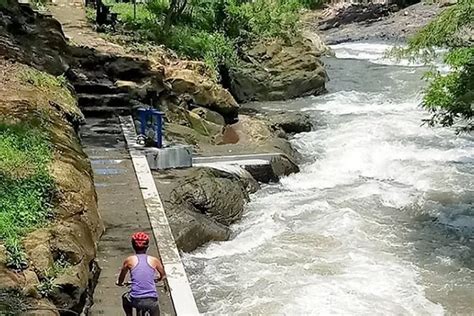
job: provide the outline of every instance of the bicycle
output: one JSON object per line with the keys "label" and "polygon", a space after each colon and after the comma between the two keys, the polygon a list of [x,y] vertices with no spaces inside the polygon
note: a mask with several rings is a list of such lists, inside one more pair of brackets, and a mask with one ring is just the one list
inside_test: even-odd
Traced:
{"label": "bicycle", "polygon": [[[136,316],[151,316],[151,314],[149,310],[138,309],[134,307],[133,309],[135,310]],[[128,281],[123,283],[123,286],[130,287],[132,284],[132,282]],[[157,283],[159,282],[156,278],[155,281],[155,283]],[[129,292],[125,293],[123,294],[129,294],[127,293]]]}

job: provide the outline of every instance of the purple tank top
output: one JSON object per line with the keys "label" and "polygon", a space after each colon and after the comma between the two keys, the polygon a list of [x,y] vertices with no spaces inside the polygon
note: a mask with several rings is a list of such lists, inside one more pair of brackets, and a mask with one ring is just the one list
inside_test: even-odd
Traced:
{"label": "purple tank top", "polygon": [[156,271],[148,263],[146,254],[137,254],[138,263],[131,271],[131,283],[132,281],[130,296],[133,298],[156,298],[158,297],[154,280]]}

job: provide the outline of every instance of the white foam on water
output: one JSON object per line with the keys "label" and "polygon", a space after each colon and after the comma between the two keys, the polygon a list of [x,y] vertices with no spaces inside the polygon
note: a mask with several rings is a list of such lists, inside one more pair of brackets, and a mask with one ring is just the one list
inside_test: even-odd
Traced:
{"label": "white foam on water", "polygon": [[[371,63],[383,65],[418,67],[426,66],[422,60],[416,58],[412,60],[405,58],[399,59],[392,57],[388,54],[394,45],[378,43],[341,43],[343,44],[331,45],[330,47],[333,51],[336,57],[342,59],[357,59],[370,61]],[[450,68],[442,63],[439,60],[433,63],[440,72],[448,72]],[[438,49],[436,53],[443,54],[446,50]]]}
{"label": "white foam on water", "polygon": [[[304,102],[303,110],[318,114],[325,123],[312,132],[297,135],[292,141],[307,161],[299,173],[283,178],[280,184],[265,187],[254,195],[241,222],[233,226],[233,237],[230,241],[212,243],[184,257],[195,295],[202,312],[211,315],[277,315],[441,315],[449,311],[474,312],[474,307],[463,293],[458,292],[450,305],[448,288],[463,284],[474,283],[473,273],[459,262],[471,252],[469,247],[451,240],[439,246],[427,257],[422,256],[421,244],[432,243],[431,238],[443,238],[447,233],[429,236],[427,240],[417,237],[430,220],[421,226],[418,218],[431,217],[441,229],[472,230],[474,226],[472,207],[473,170],[474,144],[469,136],[457,136],[449,129],[431,129],[419,123],[426,114],[419,107],[420,95],[410,95],[392,99],[381,93],[355,91],[340,91]],[[456,300],[465,302],[461,308]],[[427,287],[433,287],[428,296]]]}

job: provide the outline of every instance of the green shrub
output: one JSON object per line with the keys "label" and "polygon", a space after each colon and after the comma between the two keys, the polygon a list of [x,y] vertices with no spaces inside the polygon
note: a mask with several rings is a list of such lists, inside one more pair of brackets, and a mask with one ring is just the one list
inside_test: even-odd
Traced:
{"label": "green shrub", "polygon": [[21,270],[25,269],[28,265],[26,253],[25,253],[18,237],[16,236],[14,237],[9,237],[5,240],[5,244],[7,253],[7,260],[6,264],[9,268],[17,270]]}
{"label": "green shrub", "polygon": [[285,38],[289,35],[296,34],[298,30],[298,25],[300,14],[301,5],[298,0],[257,0],[239,5],[234,3],[229,5],[229,19],[238,24],[229,28],[234,29],[239,28],[259,37],[268,38],[281,37]]}
{"label": "green shrub", "polygon": [[232,63],[235,57],[233,42],[224,36],[224,34],[217,32],[211,33],[204,31],[197,31],[191,27],[183,26],[176,26],[171,28],[167,34],[159,34],[159,41],[183,55],[190,58],[199,59],[205,61],[210,67],[214,69],[219,65],[228,62]]}
{"label": "green shrub", "polygon": [[39,293],[44,297],[50,297],[57,288],[58,290],[58,286],[55,282],[56,278],[60,275],[64,273],[66,269],[70,267],[70,263],[65,260],[65,259],[61,257],[53,263],[53,266],[46,271],[43,271],[43,276],[40,281],[40,283],[37,287]]}

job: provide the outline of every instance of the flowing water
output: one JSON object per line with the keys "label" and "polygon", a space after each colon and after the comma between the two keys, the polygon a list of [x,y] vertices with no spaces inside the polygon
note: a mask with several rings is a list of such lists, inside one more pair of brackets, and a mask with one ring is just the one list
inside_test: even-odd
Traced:
{"label": "flowing water", "polygon": [[282,179],[281,183],[266,186],[252,197],[242,221],[233,226],[233,237],[230,241],[211,244],[185,256],[185,262],[201,312],[212,314],[275,314],[298,315],[304,314],[363,315],[474,315],[474,144],[472,136],[456,136],[452,130],[419,126],[427,115],[419,106],[423,84],[420,78],[426,69],[406,62],[396,63],[382,59],[385,46],[374,44],[346,44],[335,46],[336,58],[326,60],[329,75],[328,94],[294,101],[260,105],[267,108],[306,112],[314,118],[315,131],[297,135],[293,143],[303,156],[302,172]]}

